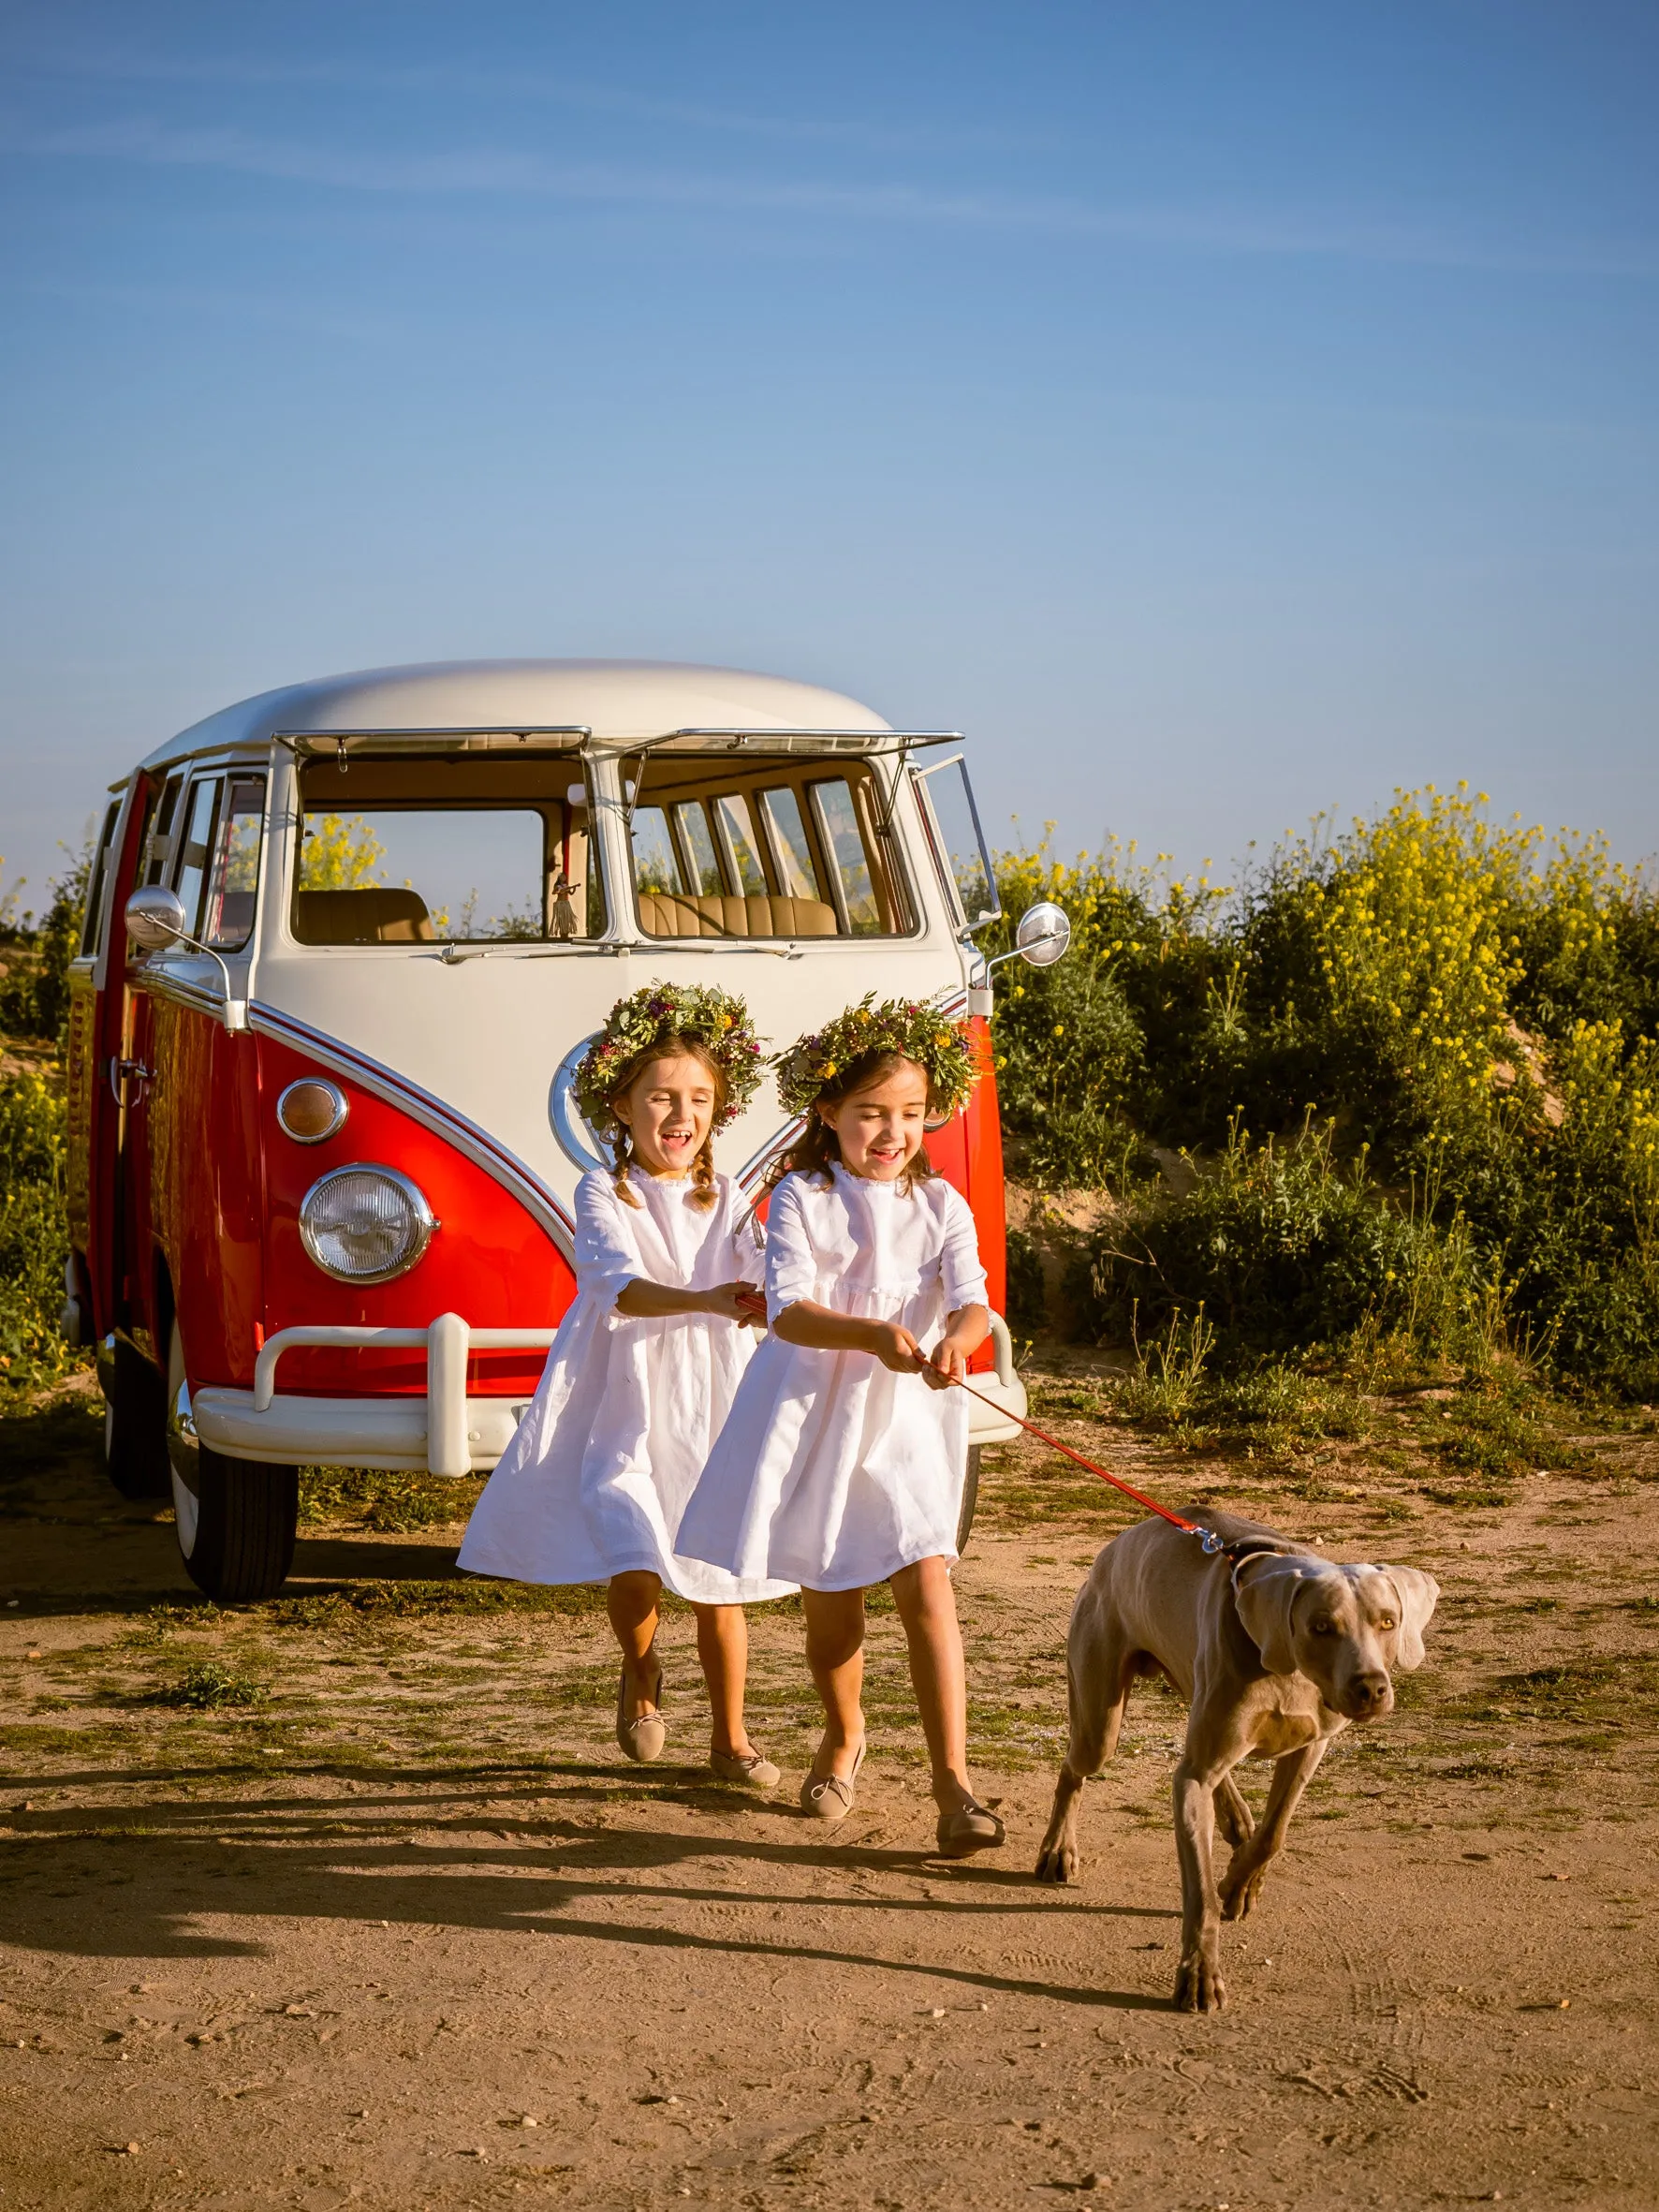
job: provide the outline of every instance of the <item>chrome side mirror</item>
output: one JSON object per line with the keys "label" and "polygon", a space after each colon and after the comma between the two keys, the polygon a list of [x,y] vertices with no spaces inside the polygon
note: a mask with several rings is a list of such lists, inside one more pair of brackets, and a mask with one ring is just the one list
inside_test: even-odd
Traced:
{"label": "chrome side mirror", "polygon": [[1015,932],[1015,950],[1023,961],[1035,967],[1045,967],[1057,962],[1068,950],[1072,933],[1069,919],[1064,909],[1053,902],[1044,901],[1032,905],[1020,918]]}
{"label": "chrome side mirror", "polygon": [[125,909],[125,925],[128,936],[143,951],[156,951],[177,945],[209,957],[219,969],[225,991],[223,1023],[228,1033],[246,1032],[248,1025],[247,1002],[233,995],[228,968],[221,954],[186,934],[184,908],[174,892],[163,885],[141,886],[130,894]]}
{"label": "chrome side mirror", "polygon": [[1054,964],[1067,951],[1071,938],[1071,923],[1064,910],[1052,901],[1040,901],[1027,909],[1016,926],[1014,946],[986,963],[969,985],[969,1013],[988,1014],[992,1007],[989,980],[993,970],[1016,957],[1039,969]]}
{"label": "chrome side mirror", "polygon": [[1028,966],[1051,966],[1066,953],[1066,947],[1071,944],[1071,917],[1050,898],[1038,898],[1036,907],[1027,907],[1013,933],[1013,949]]}
{"label": "chrome side mirror", "polygon": [[128,936],[144,951],[159,951],[185,936],[185,917],[183,905],[173,891],[158,884],[137,888],[129,897],[125,911],[125,924]]}

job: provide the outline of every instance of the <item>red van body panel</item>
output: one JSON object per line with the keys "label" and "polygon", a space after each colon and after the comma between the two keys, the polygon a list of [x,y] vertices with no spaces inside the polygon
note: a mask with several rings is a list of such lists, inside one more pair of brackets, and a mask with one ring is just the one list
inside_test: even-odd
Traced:
{"label": "red van body panel", "polygon": [[[1006,1278],[1005,1183],[992,1055],[987,1021],[978,1015],[970,1022],[970,1036],[980,1076],[964,1112],[927,1138],[928,1154],[937,1171],[963,1194],[974,1213],[981,1258],[988,1276],[988,1302],[994,1312],[1003,1312]],[[995,1363],[990,1341],[970,1362],[970,1371],[988,1372]]]}
{"label": "red van body panel", "polygon": [[252,1038],[228,1035],[217,1016],[156,996],[151,1000],[151,1047],[155,1072],[147,1099],[151,1232],[170,1281],[173,1306],[186,1351],[190,1381],[250,1385],[263,1310],[263,1203],[257,1057]]}
{"label": "red van body panel", "polygon": [[[575,1295],[574,1275],[546,1232],[519,1202],[459,1149],[399,1109],[278,1041],[263,1036],[237,1043],[250,1062],[257,1055],[257,1103],[246,1125],[257,1131],[264,1160],[266,1271],[260,1320],[264,1339],[291,1325],[357,1324],[425,1327],[441,1313],[455,1311],[477,1328],[555,1326]],[[306,1192],[327,1171],[357,1162],[380,1164],[405,1173],[423,1190],[441,1226],[421,1259],[409,1272],[383,1285],[354,1286],[327,1276],[307,1256],[299,1233],[299,1210]],[[283,1359],[284,1392],[332,1395],[421,1393],[426,1387],[426,1363],[419,1352],[295,1349]],[[350,1111],[340,1131],[319,1144],[298,1144],[280,1128],[274,1109],[284,1088],[304,1076],[324,1077],[345,1093]],[[480,1395],[530,1395],[546,1356],[534,1350],[474,1353],[468,1388]],[[251,1378],[254,1350],[250,1327],[244,1371],[236,1379]]]}

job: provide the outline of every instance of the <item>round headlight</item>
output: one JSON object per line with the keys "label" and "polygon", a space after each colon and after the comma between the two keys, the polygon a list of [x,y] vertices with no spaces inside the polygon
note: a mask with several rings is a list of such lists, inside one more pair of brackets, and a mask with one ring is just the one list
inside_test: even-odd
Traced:
{"label": "round headlight", "polygon": [[348,1116],[348,1102],[340,1089],[332,1083],[317,1078],[304,1078],[289,1084],[279,1096],[276,1106],[277,1120],[286,1133],[296,1142],[309,1144],[322,1143],[338,1132]]}
{"label": "round headlight", "polygon": [[320,1269],[337,1279],[360,1283],[381,1282],[407,1271],[419,1260],[439,1225],[423,1193],[410,1179],[394,1170],[377,1164],[358,1164],[332,1172],[316,1181],[301,1202],[299,1218],[301,1238],[308,1255]]}

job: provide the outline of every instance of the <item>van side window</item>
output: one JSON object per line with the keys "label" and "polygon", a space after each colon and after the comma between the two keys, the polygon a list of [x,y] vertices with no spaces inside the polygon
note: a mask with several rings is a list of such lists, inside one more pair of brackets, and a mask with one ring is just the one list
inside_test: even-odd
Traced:
{"label": "van side window", "polygon": [[923,827],[947,900],[959,910],[959,918],[972,930],[995,918],[1001,909],[993,861],[984,837],[965,763],[958,755],[928,768],[912,768],[910,774]]}
{"label": "van side window", "polygon": [[895,844],[877,831],[879,789],[873,770],[860,760],[826,778],[819,759],[756,751],[735,760],[729,753],[662,748],[640,760],[631,820],[636,898],[641,931],[653,938],[790,938],[905,934],[914,924]]}
{"label": "van side window", "polygon": [[681,892],[685,889],[668,831],[668,818],[662,808],[648,806],[635,808],[632,823],[632,844],[636,891],[646,894]]}
{"label": "van side window", "polygon": [[826,897],[802,816],[799,794],[791,786],[762,792],[761,803],[778,865],[781,888],[786,896],[822,900]]}
{"label": "van side window", "polygon": [[146,885],[157,884],[165,879],[172,849],[172,827],[184,780],[182,774],[168,778],[149,828],[147,851],[141,878]]}
{"label": "van side window", "polygon": [[120,803],[117,799],[108,808],[93,865],[86,900],[80,950],[81,957],[95,957],[102,941],[102,911],[112,842],[120,813]]}
{"label": "van side window", "polygon": [[716,812],[730,860],[736,887],[744,896],[764,896],[769,889],[757,854],[758,840],[752,826],[746,799],[739,795],[723,795],[716,801]]}
{"label": "van side window", "polygon": [[213,820],[221,788],[220,776],[199,778],[192,785],[179,837],[174,841],[179,854],[173,887],[183,907],[184,933],[191,937],[200,937],[200,911],[206,880]]}
{"label": "van side window", "polygon": [[228,780],[226,797],[214,825],[203,907],[198,935],[205,943],[220,951],[238,949],[247,941],[253,928],[265,799],[265,784],[263,776],[232,774]]}
{"label": "van side window", "polygon": [[817,782],[811,786],[811,798],[831,857],[839,906],[848,933],[857,936],[883,934],[883,925],[869,853],[850,788],[843,778]]}
{"label": "van side window", "polygon": [[719,895],[723,890],[723,881],[706,810],[701,804],[682,802],[671,810],[687,877],[687,887],[694,895]]}

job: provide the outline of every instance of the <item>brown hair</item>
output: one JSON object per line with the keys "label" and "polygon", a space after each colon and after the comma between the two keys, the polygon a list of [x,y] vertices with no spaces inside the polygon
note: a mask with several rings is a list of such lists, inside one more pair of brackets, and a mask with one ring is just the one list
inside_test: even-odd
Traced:
{"label": "brown hair", "polygon": [[[791,1172],[820,1176],[827,1187],[830,1182],[830,1167],[842,1158],[838,1135],[816,1109],[821,1102],[838,1102],[902,1065],[920,1066],[898,1053],[874,1049],[859,1056],[824,1084],[807,1112],[805,1128],[793,1145],[775,1161],[768,1176],[769,1187]],[[923,1143],[907,1165],[898,1183],[905,1191],[937,1174]],[[938,1107],[930,1084],[927,1110],[933,1112]]]}
{"label": "brown hair", "polygon": [[[698,1150],[692,1170],[692,1203],[706,1209],[715,1204],[716,1195],[712,1152],[712,1129],[727,1103],[728,1092],[725,1074],[702,1043],[675,1035],[660,1038],[628,1061],[609,1093],[613,1109],[651,1064],[663,1058],[692,1056],[708,1073],[715,1093],[711,1128]],[[613,1155],[612,1176],[615,1188],[625,1202],[638,1207],[641,1202],[630,1186],[629,1170],[635,1155],[631,1128],[618,1113],[612,1142]]]}

